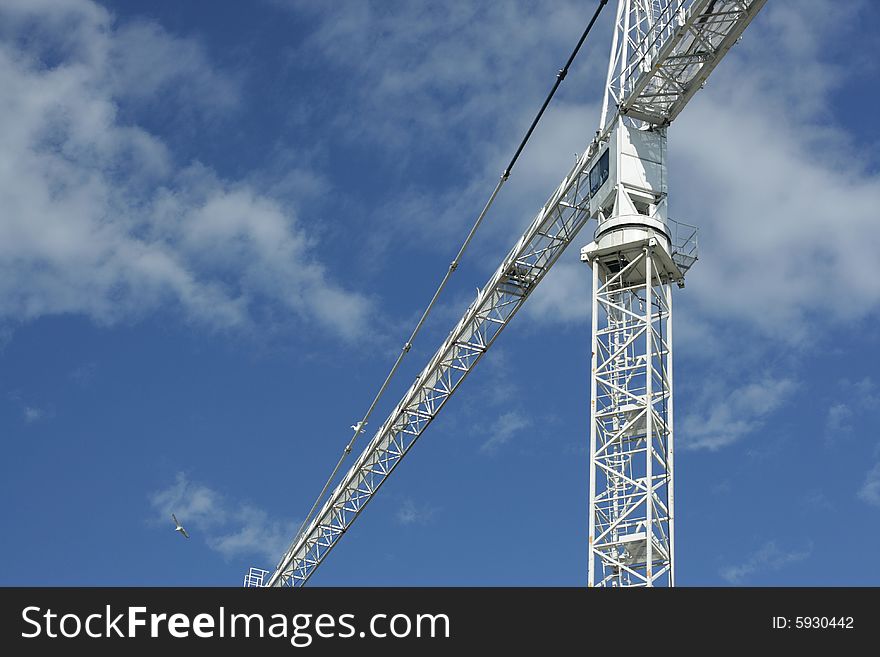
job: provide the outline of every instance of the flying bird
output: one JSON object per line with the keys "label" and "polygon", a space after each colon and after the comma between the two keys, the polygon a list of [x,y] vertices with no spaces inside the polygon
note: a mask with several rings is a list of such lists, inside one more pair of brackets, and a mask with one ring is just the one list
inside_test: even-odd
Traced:
{"label": "flying bird", "polygon": [[174,530],[181,533],[185,538],[189,538],[188,534],[184,528],[179,522],[176,517],[176,515],[172,513],[172,518],[176,526]]}
{"label": "flying bird", "polygon": [[364,428],[362,427],[367,423],[359,422],[357,424],[353,425],[351,425],[351,429],[352,429],[359,434],[365,432]]}

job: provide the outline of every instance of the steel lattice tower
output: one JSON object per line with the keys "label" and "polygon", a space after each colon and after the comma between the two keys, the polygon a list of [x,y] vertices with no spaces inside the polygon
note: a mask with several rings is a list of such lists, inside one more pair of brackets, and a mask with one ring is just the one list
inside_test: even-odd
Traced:
{"label": "steel lattice tower", "polygon": [[[612,586],[673,585],[674,533],[672,390],[672,275],[674,271],[665,236],[646,227],[643,235],[633,234],[632,240],[608,253],[597,249],[589,253],[593,284],[592,327],[590,470],[590,541],[589,584]],[[637,229],[626,229],[631,233],[643,232]]]}
{"label": "steel lattice tower", "polygon": [[664,24],[674,28],[679,7],[669,1],[621,0],[618,5],[600,128],[608,132],[606,163],[598,168],[593,209],[597,222],[595,241],[582,249],[581,257],[592,269],[590,470],[588,586],[674,586],[674,468],[672,337],[672,282],[683,286],[685,272],[696,259],[696,229],[669,220],[667,213],[666,127],[619,111],[621,100],[631,94],[633,80],[649,70],[657,56],[651,34]]}

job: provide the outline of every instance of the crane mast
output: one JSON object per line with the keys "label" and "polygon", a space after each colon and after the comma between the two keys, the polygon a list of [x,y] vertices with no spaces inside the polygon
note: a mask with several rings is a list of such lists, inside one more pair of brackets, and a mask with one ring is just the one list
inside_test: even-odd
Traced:
{"label": "crane mast", "polygon": [[251,586],[300,586],[305,584],[568,246],[591,216],[597,220],[596,240],[580,252],[593,271],[590,535],[589,585],[673,584],[672,410],[671,283],[683,284],[684,274],[696,259],[696,229],[673,223],[666,215],[666,129],[766,1],[704,0],[619,0],[599,132],[507,255],[309,524],[297,535],[272,572],[254,569],[244,581]]}
{"label": "crane mast", "polygon": [[666,129],[764,4],[764,0],[746,1],[698,0],[690,3],[659,0],[619,0],[599,131],[607,137],[591,183],[590,215],[597,219],[594,241],[582,249],[580,258],[592,268],[591,392],[588,586],[675,586],[672,284],[683,287],[685,274],[697,259],[696,228],[669,219],[667,211]]}

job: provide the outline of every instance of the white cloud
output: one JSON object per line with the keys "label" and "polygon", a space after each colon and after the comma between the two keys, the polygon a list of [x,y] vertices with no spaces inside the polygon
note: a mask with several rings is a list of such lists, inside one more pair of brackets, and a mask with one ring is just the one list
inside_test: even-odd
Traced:
{"label": "white cloud", "polygon": [[817,489],[807,492],[802,499],[802,504],[806,512],[815,513],[826,513],[836,511],[835,506],[828,497],[822,490]]}
{"label": "white cloud", "polygon": [[190,482],[188,476],[182,472],[178,472],[174,483],[163,489],[152,494],[150,500],[153,507],[162,513],[163,519],[173,513],[177,515],[179,519],[201,529],[221,525],[227,521],[227,513],[225,504],[220,494],[206,486]]}
{"label": "white cloud", "polygon": [[[49,313],[82,312],[105,324],[138,317],[170,303],[191,320],[219,327],[247,326],[270,303],[352,339],[370,317],[370,301],[336,284],[313,255],[316,242],[294,215],[250,184],[224,180],[198,163],[177,166],[167,144],[134,125],[124,123],[115,111],[117,96],[138,100],[109,70],[119,58],[122,29],[134,47],[126,66],[152,61],[151,94],[173,98],[186,79],[195,89],[210,87],[225,97],[205,104],[235,107],[237,86],[212,69],[203,49],[147,23],[116,26],[108,12],[85,0],[66,0],[45,29],[55,41],[64,36],[61,63],[50,68],[24,57],[10,44],[0,50],[0,80],[10,92],[0,99],[0,117],[17,117],[0,123],[0,202],[12,210],[0,218],[0,315],[25,319]],[[880,282],[856,270],[877,252],[876,207],[880,207],[878,176],[862,156],[853,156],[853,138],[835,126],[829,99],[851,73],[827,63],[826,50],[851,26],[856,4],[829,18],[822,2],[769,4],[670,130],[672,213],[701,225],[703,256],[680,297],[690,323],[677,327],[678,342],[709,335],[729,351],[730,339],[716,327],[732,325],[773,341],[801,341],[820,334],[829,321],[845,321],[877,310]],[[414,236],[454,253],[461,228],[474,217],[552,79],[552,73],[587,19],[583,7],[570,2],[539,11],[526,3],[497,8],[458,4],[438,21],[434,5],[408,4],[391,13],[380,3],[352,2],[292,9],[317,15],[319,30],[297,48],[316,52],[351,77],[357,111],[340,113],[335,123],[350,139],[374,138],[394,153],[403,168],[436,147],[454,153],[464,183],[445,190],[434,174],[394,193],[378,214],[405,230],[370,232],[410,241]],[[593,131],[609,32],[599,27],[531,143],[474,248],[501,255],[531,217]],[[717,449],[755,430],[791,392],[759,380],[746,385],[731,380],[718,387],[721,401],[706,398],[690,416],[696,446]],[[587,268],[566,257],[537,291],[522,314],[544,324],[581,320],[579,295],[589,282]],[[39,15],[50,3],[15,2],[3,11]],[[769,393],[771,409],[745,400],[752,385]],[[322,188],[323,178],[304,173],[286,185]],[[4,185],[3,164],[20,169],[14,185]],[[131,159],[140,166],[120,178],[114,165]],[[137,51],[160,43],[176,59]],[[558,37],[558,48],[545,48],[547,33]],[[36,148],[47,140],[64,154]],[[64,107],[63,122],[46,108]],[[22,246],[18,253],[2,251],[11,242]]]}
{"label": "white cloud", "polygon": [[[828,14],[825,2],[770,3],[696,98],[669,131],[671,189],[678,189],[670,198],[683,220],[700,224],[702,257],[689,279],[687,295],[705,317],[719,321],[733,321],[781,342],[808,342],[829,326],[873,315],[880,306],[880,278],[864,274],[880,247],[880,232],[876,231],[880,193],[880,175],[856,140],[835,123],[830,101],[858,68],[832,65],[829,44],[844,42],[854,23]],[[850,102],[861,103],[858,89]],[[851,15],[856,5],[850,5],[843,14]]]}
{"label": "white cloud", "polygon": [[[880,199],[880,177],[854,146],[854,138],[835,124],[830,101],[854,69],[832,65],[829,44],[841,42],[866,5],[853,3],[829,18],[825,2],[774,3],[765,9],[670,130],[671,213],[701,226],[702,257],[683,293],[694,321],[711,325],[734,322],[773,340],[799,343],[820,335],[816,327],[864,316],[880,308],[880,280],[862,272],[880,246],[876,220]],[[319,12],[319,29],[302,48],[321,53],[357,81],[358,120],[343,124],[360,138],[380,139],[386,147],[400,150],[401,167],[426,150],[460,149],[459,181],[446,190],[432,175],[430,186],[416,178],[376,214],[376,221],[395,228],[374,233],[376,243],[394,239],[425,243],[453,252],[459,235],[478,211],[548,84],[543,74],[563,52],[538,46],[550,30],[562,44],[575,39],[582,23],[582,6],[558,2],[545,12],[514,2],[496,10],[460,4],[437,20],[435,7],[415,3],[389,13],[376,3],[340,3]],[[510,245],[565,171],[571,154],[582,149],[595,124],[608,33],[601,25],[578,61],[577,78],[569,77],[482,230],[486,238],[474,246],[499,256],[489,245]],[[576,297],[589,277],[579,275],[575,263],[560,262],[528,303],[524,315],[543,324],[584,318]]]}
{"label": "white cloud", "polygon": [[155,109],[160,99],[186,111],[214,114],[226,112],[238,106],[241,100],[240,81],[226,73],[220,73],[213,68],[203,47],[195,39],[175,37],[153,22],[139,21],[120,26],[110,43],[107,63],[110,70],[110,79],[115,91]]}
{"label": "white cloud", "polygon": [[723,385],[707,385],[702,402],[703,409],[685,414],[677,436],[682,448],[716,450],[734,443],[764,427],[768,416],[781,406],[798,387],[791,378],[774,378],[767,375],[760,379],[725,390]]}
{"label": "white cloud", "polygon": [[[338,113],[328,129],[362,147],[363,142],[379,143],[376,160],[399,174],[400,185],[369,213],[376,229],[368,235],[370,255],[392,247],[423,248],[453,255],[499,178],[593,10],[569,1],[538,7],[529,2],[461,3],[441,7],[431,3],[403,3],[390,12],[383,3],[354,1],[320,5],[294,5],[294,11],[307,13],[318,27],[297,49],[294,60],[311,61],[317,54],[339,78],[353,81],[341,91],[352,110]],[[598,25],[518,162],[471,248],[465,263],[481,262],[481,278],[494,268],[574,162],[574,156],[585,148],[597,122],[608,31]],[[546,315],[546,322],[571,321],[574,307],[551,300],[554,312]]]}
{"label": "white cloud", "polygon": [[524,312],[535,322],[541,325],[575,323],[587,328],[590,309],[591,271],[587,265],[578,260],[567,258],[559,262],[548,272],[544,281],[534,292],[524,307]]}
{"label": "white cloud", "polygon": [[37,407],[31,406],[24,406],[23,411],[24,419],[27,424],[30,424],[38,421],[44,418],[46,415],[45,411]]}
{"label": "white cloud", "polygon": [[827,411],[825,427],[825,441],[829,444],[842,437],[853,434],[856,428],[855,419],[860,420],[859,427],[871,426],[871,419],[876,410],[880,408],[880,394],[872,378],[867,376],[855,381],[844,379],[840,380],[835,387],[837,395],[846,400],[833,403]]}
{"label": "white cloud", "polygon": [[23,421],[29,425],[39,422],[54,418],[54,410],[50,407],[43,405],[38,405],[23,398],[22,393],[18,390],[13,390],[7,394],[8,399],[20,409]]}
{"label": "white cloud", "polygon": [[396,513],[396,519],[401,525],[425,524],[432,518],[436,510],[435,508],[428,505],[417,505],[412,499],[406,499]]}
{"label": "white cloud", "polygon": [[[491,144],[499,128],[505,129],[530,119],[554,79],[555,74],[592,13],[576,3],[555,3],[539,9],[526,2],[511,2],[500,5],[473,3],[436,4],[432,3],[402,3],[389,12],[384,2],[353,1],[313,6],[298,6],[299,11],[316,13],[319,28],[300,45],[300,51],[313,56],[317,52],[358,82],[350,86],[363,113],[368,111],[371,121],[363,121],[361,112],[339,116],[343,127],[351,132],[393,147],[425,147],[425,140],[446,150],[460,150],[453,135]],[[599,57],[582,57],[578,62],[580,72],[588,66],[598,74],[604,64]],[[401,119],[417,130],[400,130]],[[592,41],[585,50],[600,52]],[[548,47],[547,37],[552,34],[555,47]],[[533,104],[522,103],[523,98],[534,98]]]}
{"label": "white cloud", "polygon": [[484,358],[479,376],[483,382],[482,389],[477,392],[475,397],[469,397],[468,401],[473,403],[475,409],[479,414],[487,408],[508,408],[510,401],[522,397],[522,387],[514,374],[514,370],[511,364],[509,352],[502,346],[496,345],[487,354]]}
{"label": "white cloud", "polygon": [[[248,183],[225,180],[197,161],[178,167],[168,144],[122,116],[123,103],[161,103],[216,112],[237,103],[237,86],[210,66],[202,49],[194,42],[170,36],[155,24],[138,23],[117,26],[108,11],[87,0],[68,0],[62,3],[5,3],[0,12],[0,85],[5,90],[0,101],[0,247],[0,320],[21,322],[52,314],[83,313],[102,325],[137,319],[163,308],[175,308],[185,319],[213,328],[246,328],[289,316],[317,324],[348,340],[365,332],[371,303],[333,282],[315,255],[315,243],[292,212]],[[30,30],[38,32],[39,39],[12,38]]]}
{"label": "white cloud", "polygon": [[97,363],[93,362],[87,362],[73,369],[68,375],[69,379],[79,386],[84,387],[89,385],[94,378],[98,368]]}
{"label": "white cloud", "polygon": [[292,539],[297,528],[293,523],[286,523],[270,519],[265,511],[248,505],[242,505],[231,514],[233,529],[207,539],[209,546],[227,558],[243,555],[255,554],[264,557],[267,563],[274,564],[280,557]]}
{"label": "white cloud", "polygon": [[156,523],[171,525],[171,513],[175,514],[179,520],[188,530],[192,538],[204,540],[209,547],[227,558],[248,555],[256,555],[273,564],[278,560],[292,538],[297,527],[294,522],[283,522],[271,519],[265,511],[250,504],[232,501],[219,492],[205,485],[191,482],[186,473],[177,473],[174,483],[150,496],[151,505],[158,513]]}
{"label": "white cloud", "polygon": [[853,384],[859,404],[866,409],[871,410],[880,408],[880,393],[876,384],[871,377],[865,377]]}
{"label": "white cloud", "polygon": [[483,453],[492,454],[496,453],[500,447],[506,445],[519,432],[527,428],[532,424],[531,420],[522,413],[518,411],[512,411],[502,414],[493,424],[489,429],[490,437],[481,445],[480,449]]}
{"label": "white cloud", "polygon": [[859,498],[872,505],[880,507],[880,461],[867,473],[864,483],[858,493]]}
{"label": "white cloud", "polygon": [[846,403],[834,403],[827,411],[825,427],[825,440],[829,443],[843,436],[851,433],[853,429],[852,424],[853,411]]}
{"label": "white cloud", "polygon": [[739,584],[756,574],[768,571],[776,571],[788,565],[807,559],[813,551],[811,543],[802,549],[784,550],[778,546],[776,542],[771,540],[767,542],[752,554],[741,564],[727,566],[721,569],[720,576],[731,584]]}

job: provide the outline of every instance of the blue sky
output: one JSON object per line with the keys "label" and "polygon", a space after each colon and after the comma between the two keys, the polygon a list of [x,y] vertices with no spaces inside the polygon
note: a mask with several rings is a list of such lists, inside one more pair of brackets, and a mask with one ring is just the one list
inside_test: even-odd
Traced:
{"label": "blue sky", "polygon": [[[0,585],[238,585],[248,565],[273,566],[364,411],[592,12],[592,2],[469,2],[93,2],[89,0],[3,0],[0,7],[0,480],[7,530],[0,535]],[[879,584],[875,546],[880,538],[880,215],[880,129],[876,121],[880,11],[870,2],[771,1],[669,131],[670,215],[701,227],[701,259],[676,297],[677,565],[681,585]],[[316,585],[583,585],[586,579],[589,275],[577,252],[592,237],[588,226],[311,581]],[[375,425],[390,409],[595,132],[611,32],[611,11],[605,12],[377,415]],[[187,542],[172,531],[171,509],[193,535]]]}

